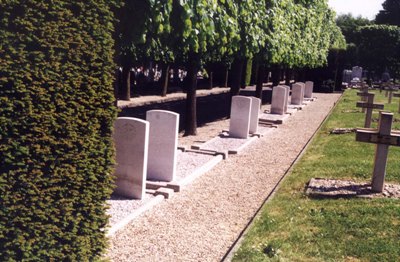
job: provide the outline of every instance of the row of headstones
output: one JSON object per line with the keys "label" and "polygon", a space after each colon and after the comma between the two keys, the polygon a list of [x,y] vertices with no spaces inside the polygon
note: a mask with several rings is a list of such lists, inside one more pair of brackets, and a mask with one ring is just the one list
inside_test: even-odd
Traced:
{"label": "row of headstones", "polygon": [[[272,94],[271,109],[271,114],[277,114],[282,115],[287,113],[288,108],[288,104],[290,92],[290,87],[285,85],[280,85],[273,88]],[[298,82],[293,84],[292,86],[291,105],[303,105],[305,99],[311,99],[313,95],[313,85],[314,85],[312,81],[308,81],[304,83]]]}
{"label": "row of headstones", "polygon": [[[113,193],[124,197],[136,199],[142,199],[145,194],[146,180],[172,182],[175,178],[177,159],[178,134],[179,114],[173,112],[161,110],[151,110],[146,113],[146,120],[128,117],[121,117],[117,119],[114,125],[114,132],[113,137],[116,149],[116,158],[117,166],[115,171],[116,181],[116,188]],[[261,100],[254,97],[235,96],[232,100],[229,133],[229,137],[247,139],[250,134],[258,133],[258,122]]]}
{"label": "row of headstones", "polygon": [[174,180],[176,171],[177,146],[178,134],[179,114],[172,112],[160,110],[151,110],[146,113],[146,120],[128,117],[120,117],[115,121],[113,137],[116,150],[116,160],[117,164],[115,172],[116,180],[116,188],[114,192],[119,195],[124,197],[136,199],[142,199],[145,194],[146,180],[165,181],[169,182]]}
{"label": "row of headstones", "polygon": [[[117,153],[116,161],[117,165],[115,173],[116,177],[116,186],[115,193],[128,198],[141,199],[145,195],[146,180],[163,181],[170,182],[175,180],[177,156],[178,136],[179,114],[173,112],[161,110],[151,110],[146,113],[146,120],[127,117],[118,118],[115,123],[113,136]],[[261,103],[260,98],[240,96],[234,96],[232,100],[229,129],[229,136],[233,138],[247,139],[250,135],[258,132],[258,126]],[[290,87],[286,86],[279,86],[274,88],[273,95],[273,103],[272,107],[274,112],[282,113],[287,111],[287,109]],[[305,83],[297,83],[293,85],[291,103],[297,105],[302,105],[304,98],[312,98],[313,83],[309,81]],[[278,109],[277,104],[281,104]]]}
{"label": "row of headstones", "polygon": [[351,69],[353,70],[345,70],[343,71],[342,82],[346,82],[346,83],[350,84],[352,80],[356,79],[359,81],[361,81],[362,78],[363,68],[358,66],[355,66]]}

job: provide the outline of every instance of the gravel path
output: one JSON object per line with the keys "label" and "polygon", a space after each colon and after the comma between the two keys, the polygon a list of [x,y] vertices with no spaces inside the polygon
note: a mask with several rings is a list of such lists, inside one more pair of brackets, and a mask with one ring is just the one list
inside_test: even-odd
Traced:
{"label": "gravel path", "polygon": [[[171,199],[164,201],[159,205],[136,219],[132,223],[112,237],[108,254],[108,258],[113,261],[220,261],[226,253],[266,198],[288,169],[339,98],[340,94],[316,94],[318,99],[288,119],[284,124],[249,146],[238,155],[231,156],[228,160],[222,162],[213,169],[196,180],[183,191],[174,195]],[[224,120],[208,124],[198,130],[198,137],[180,137],[179,145],[190,145],[200,141],[207,141],[224,129],[228,128],[228,121]]]}

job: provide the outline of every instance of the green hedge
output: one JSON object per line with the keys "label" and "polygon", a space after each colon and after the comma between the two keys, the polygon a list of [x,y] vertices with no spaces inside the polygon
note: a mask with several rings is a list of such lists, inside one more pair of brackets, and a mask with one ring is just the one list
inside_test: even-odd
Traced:
{"label": "green hedge", "polygon": [[114,151],[111,139],[112,124],[116,116],[116,111],[113,105],[113,23],[114,16],[111,10],[117,0],[52,1],[16,0],[0,1],[0,189],[0,257],[2,261],[26,260],[45,261],[91,261],[101,257],[106,245],[104,228],[107,222],[104,203],[112,191],[112,171]]}

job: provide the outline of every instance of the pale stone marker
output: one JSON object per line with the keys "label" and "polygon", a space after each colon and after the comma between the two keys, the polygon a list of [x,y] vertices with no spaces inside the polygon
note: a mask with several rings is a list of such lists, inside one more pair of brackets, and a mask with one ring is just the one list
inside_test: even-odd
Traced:
{"label": "pale stone marker", "polygon": [[358,66],[356,66],[352,68],[352,80],[356,78],[357,78],[361,81],[362,80],[362,76],[363,68]]}
{"label": "pale stone marker", "polygon": [[304,92],[303,85],[298,83],[296,83],[292,85],[292,89],[291,104],[294,105],[303,105]]}
{"label": "pale stone marker", "polygon": [[125,197],[137,199],[142,199],[145,193],[145,186],[147,170],[148,145],[149,133],[149,122],[140,119],[125,117],[121,117],[115,120],[113,137],[116,150],[116,161],[117,163],[115,172],[116,178],[116,184],[115,193]]}
{"label": "pale stone marker", "polygon": [[344,82],[348,84],[350,84],[352,79],[352,70],[344,70],[342,76],[342,82]]}
{"label": "pale stone marker", "polygon": [[240,96],[233,96],[232,99],[230,118],[229,136],[235,138],[244,138],[244,139],[248,138],[250,126],[250,116],[252,100],[250,97]]}
{"label": "pale stone marker", "polygon": [[305,82],[305,92],[304,97],[307,98],[312,98],[313,94],[313,92],[314,82],[310,81],[306,81],[308,82]]}
{"label": "pale stone marker", "polygon": [[254,134],[258,132],[259,121],[259,117],[261,105],[261,99],[255,97],[251,97],[252,101],[251,104],[250,123],[249,132],[250,134]]}
{"label": "pale stone marker", "polygon": [[[282,115],[286,113],[287,111],[287,88],[282,86],[276,86],[275,88],[274,86],[272,93],[271,110],[271,114],[277,114]],[[285,105],[286,103],[286,107],[285,109]]]}
{"label": "pale stone marker", "polygon": [[367,98],[367,102],[357,102],[357,107],[366,108],[366,115],[364,128],[369,128],[371,125],[372,119],[372,115],[373,109],[384,109],[384,105],[382,104],[374,104],[374,94],[370,93],[366,93],[368,94],[365,94]]}
{"label": "pale stone marker", "polygon": [[152,110],[146,112],[146,120],[150,123],[148,155],[147,178],[150,180],[170,182],[174,180],[176,171],[177,148],[178,144],[178,136],[179,114],[173,112],[161,110]]}
{"label": "pale stone marker", "polygon": [[377,144],[374,162],[374,168],[372,182],[372,191],[377,192],[382,192],[384,188],[384,183],[386,172],[387,159],[388,155],[388,150],[390,145],[395,146],[400,146],[400,133],[392,133],[391,129],[393,120],[393,113],[384,112],[380,112],[378,130],[373,130],[369,129],[365,130],[361,129],[357,130],[356,135],[356,141],[363,142],[372,143]]}
{"label": "pale stone marker", "polygon": [[289,98],[290,94],[290,87],[286,85],[282,85],[283,88],[284,86],[287,90],[287,94],[285,98],[285,107],[284,105],[285,113],[289,112],[288,111]]}
{"label": "pale stone marker", "polygon": [[303,100],[304,102],[305,92],[305,83],[303,82],[296,82],[302,86],[302,94]]}

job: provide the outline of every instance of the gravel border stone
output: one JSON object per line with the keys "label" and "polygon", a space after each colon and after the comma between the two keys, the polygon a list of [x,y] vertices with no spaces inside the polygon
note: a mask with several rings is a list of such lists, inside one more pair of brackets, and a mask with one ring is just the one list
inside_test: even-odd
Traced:
{"label": "gravel border stone", "polygon": [[[318,94],[318,99],[301,110],[291,117],[284,123],[244,149],[240,155],[234,155],[197,179],[182,192],[165,201],[136,219],[126,227],[110,238],[110,247],[106,257],[113,261],[220,261],[231,247],[265,200],[301,152],[304,146],[314,134],[339,98],[341,94]],[[207,141],[215,136],[220,130],[227,129],[229,121],[226,119],[221,121],[210,123],[198,129],[198,136],[180,137],[179,145],[189,146],[200,141]]]}
{"label": "gravel border stone", "polygon": [[352,197],[367,198],[391,198],[400,199],[400,185],[385,183],[385,185],[382,193],[377,193],[372,191],[370,182],[359,182],[348,180],[327,179],[323,178],[312,178],[309,182],[306,188],[306,194],[311,197],[318,198],[348,198]]}

